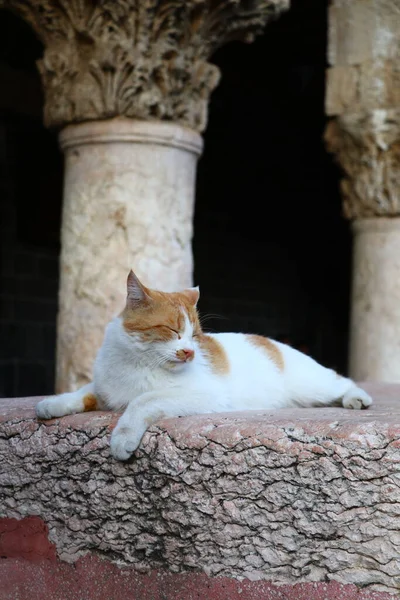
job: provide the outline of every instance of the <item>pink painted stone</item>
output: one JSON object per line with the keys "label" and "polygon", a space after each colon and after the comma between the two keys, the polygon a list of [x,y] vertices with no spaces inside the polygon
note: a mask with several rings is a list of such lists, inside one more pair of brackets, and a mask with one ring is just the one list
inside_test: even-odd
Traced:
{"label": "pink painted stone", "polygon": [[23,558],[29,561],[52,560],[56,560],[56,550],[54,544],[51,544],[48,538],[48,529],[46,524],[39,517],[33,516],[21,520],[13,519],[0,519],[0,558]]}
{"label": "pink painted stone", "polygon": [[59,562],[34,564],[22,560],[12,559],[0,562],[0,600],[71,600],[270,600],[394,600],[395,596],[382,592],[372,592],[360,590],[355,585],[342,585],[336,582],[322,583],[308,583],[278,586],[266,581],[238,581],[225,577],[211,578],[204,574],[195,573],[173,574],[157,570],[144,575],[128,569],[120,569],[111,563],[91,554],[71,565]]}

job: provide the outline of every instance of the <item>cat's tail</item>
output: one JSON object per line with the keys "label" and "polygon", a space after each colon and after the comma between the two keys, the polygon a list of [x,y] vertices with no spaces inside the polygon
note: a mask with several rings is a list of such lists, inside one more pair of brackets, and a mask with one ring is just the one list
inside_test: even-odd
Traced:
{"label": "cat's tail", "polygon": [[46,398],[38,403],[36,407],[36,414],[39,419],[48,419],[65,416],[65,415],[96,410],[99,408],[99,403],[94,392],[94,383],[89,383],[78,390],[74,392],[66,393]]}

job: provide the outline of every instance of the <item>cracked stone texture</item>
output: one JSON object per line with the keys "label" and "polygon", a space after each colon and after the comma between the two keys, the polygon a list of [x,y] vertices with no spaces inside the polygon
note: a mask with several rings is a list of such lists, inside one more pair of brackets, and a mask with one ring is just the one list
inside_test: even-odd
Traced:
{"label": "cracked stone texture", "polygon": [[66,156],[64,190],[59,306],[57,341],[57,393],[72,391],[91,381],[94,358],[102,343],[106,324],[125,307],[127,275],[132,267],[145,285],[166,291],[175,291],[192,285],[192,248],[194,190],[197,159],[202,147],[201,137],[195,132],[171,123],[151,123],[120,118],[102,122],[94,122],[68,126],[59,137]]}
{"label": "cracked stone texture", "polygon": [[369,411],[347,411],[343,409],[306,409],[206,415],[160,421],[148,431],[130,464],[116,463],[109,455],[109,434],[118,417],[108,413],[81,414],[39,423],[32,412],[37,399],[0,400],[0,517],[19,518],[37,514],[48,524],[50,541],[55,544],[59,558],[70,563],[89,552],[141,571],[161,569],[177,573],[201,571],[205,574],[289,584],[330,581],[360,586],[368,590],[400,594],[400,385],[364,384],[365,388],[375,397],[375,404]]}

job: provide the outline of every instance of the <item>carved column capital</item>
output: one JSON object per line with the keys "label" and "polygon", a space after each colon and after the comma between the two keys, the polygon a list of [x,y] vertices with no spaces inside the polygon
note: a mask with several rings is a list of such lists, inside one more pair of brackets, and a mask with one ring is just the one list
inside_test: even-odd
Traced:
{"label": "carved column capital", "polygon": [[39,67],[46,96],[45,113],[45,125],[59,127],[67,124],[122,116],[139,119],[172,121],[201,132],[206,126],[208,97],[219,81],[219,69],[206,61],[218,47],[231,40],[252,41],[269,20],[288,7],[289,0],[187,0],[3,0],[5,6],[22,16],[33,28],[46,47]]}
{"label": "carved column capital", "polygon": [[328,150],[334,153],[345,175],[341,182],[344,216],[349,219],[383,216],[400,216],[400,109],[379,109],[362,113],[343,114],[330,121],[325,132],[325,139]]}

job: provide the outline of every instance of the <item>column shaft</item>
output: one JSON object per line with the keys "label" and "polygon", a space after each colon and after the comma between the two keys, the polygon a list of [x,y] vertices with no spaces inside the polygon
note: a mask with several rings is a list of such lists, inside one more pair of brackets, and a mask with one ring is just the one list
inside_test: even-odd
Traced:
{"label": "column shaft", "polygon": [[400,218],[380,218],[356,220],[353,225],[354,239],[353,269],[350,338],[350,375],[357,380],[362,381],[369,380],[399,382],[400,378]]}
{"label": "column shaft", "polygon": [[191,247],[195,176],[197,159],[203,145],[200,134],[178,125],[160,122],[144,122],[121,118],[69,126],[61,132],[60,141],[65,153],[65,175],[60,276],[57,358],[57,392],[75,389],[91,380],[94,357],[101,344],[105,327],[110,318],[123,309],[126,291],[125,282],[130,268],[134,269],[146,285],[168,291],[192,285],[192,254]]}

